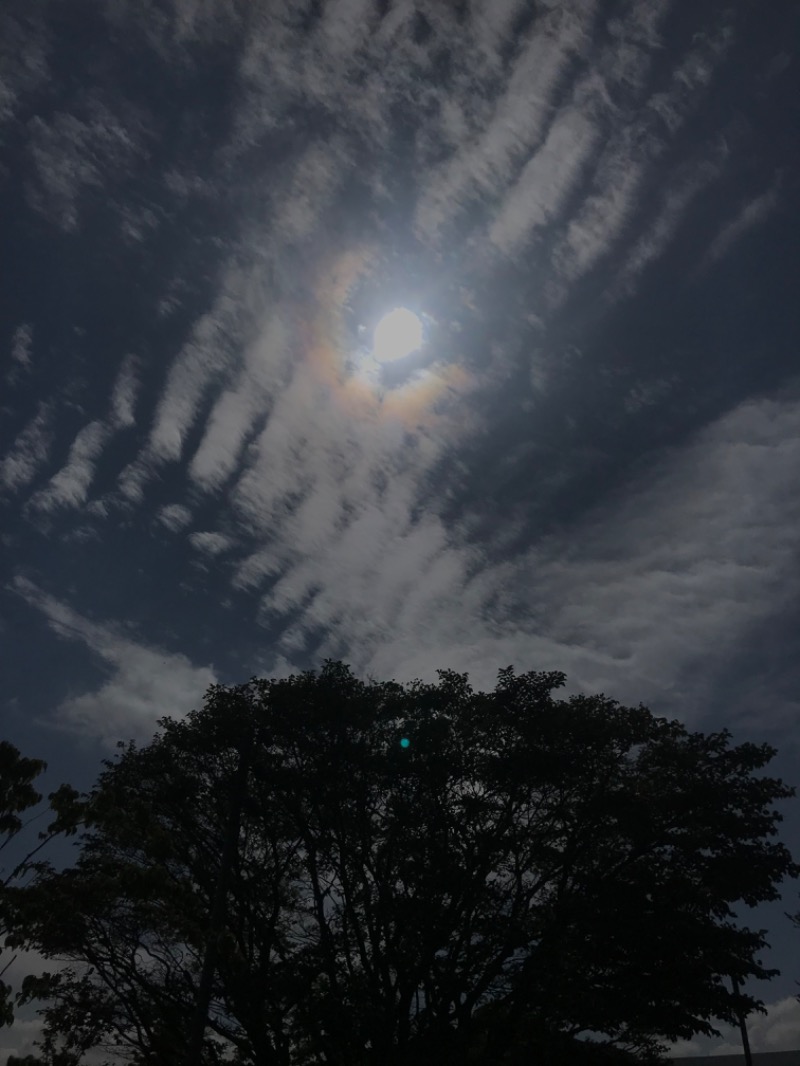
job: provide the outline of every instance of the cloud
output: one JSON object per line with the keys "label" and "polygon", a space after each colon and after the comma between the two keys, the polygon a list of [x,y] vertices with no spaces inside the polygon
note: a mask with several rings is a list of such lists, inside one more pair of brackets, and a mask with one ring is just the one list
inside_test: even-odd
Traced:
{"label": "cloud", "polygon": [[[44,1019],[34,1013],[43,1006],[41,1001],[35,1000],[21,1007],[14,1006],[15,1020],[10,1028],[3,1028],[0,1038],[0,1061],[7,1062],[11,1054],[21,1057],[28,1055],[38,1056],[42,1046],[36,1047],[34,1042],[44,1042]],[[71,966],[80,977],[91,969],[87,963],[62,961],[47,958],[33,949],[6,949],[0,961],[1,967],[11,963],[3,978],[11,987],[12,996],[21,990],[22,982],[27,975],[39,976],[44,973],[55,974]],[[128,1060],[112,1052],[111,1057],[100,1049],[92,1049],[80,1057],[85,1066],[101,1066],[109,1061],[120,1066]],[[12,959],[6,959],[4,955],[10,955]]]}
{"label": "cloud", "polygon": [[349,161],[344,141],[335,137],[324,143],[312,144],[297,162],[289,180],[290,196],[283,202],[283,208],[276,220],[275,231],[277,237],[288,244],[293,245],[308,238],[323,212],[330,204],[346,174],[346,165]]}
{"label": "cloud", "polygon": [[[485,119],[481,139],[465,136],[464,123],[459,122],[458,150],[435,170],[433,179],[424,184],[414,224],[421,239],[453,220],[477,196],[508,195],[508,200],[500,203],[500,218],[492,229],[492,238],[503,251],[523,208],[530,205],[531,219],[522,225],[543,225],[567,197],[602,137],[607,138],[607,128],[619,127],[621,115],[631,111],[646,82],[647,74],[660,45],[659,28],[670,6],[666,0],[646,5],[630,5],[622,18],[609,20],[604,27],[606,43],[601,46],[588,38],[596,9],[591,5],[557,8],[547,14],[543,23],[534,21],[528,46],[533,51],[548,46],[548,32],[557,27],[559,45],[539,65],[531,92],[515,92],[514,75],[509,79],[506,96]],[[557,101],[572,67],[582,65],[567,102],[559,108]],[[479,78],[467,81],[476,96],[487,90]],[[460,114],[469,114],[476,102],[460,100]],[[477,23],[486,43],[494,38],[485,23]],[[530,76],[536,68],[520,59],[520,71]],[[518,114],[507,106],[509,99],[521,104]],[[543,80],[552,92],[552,98],[540,88]],[[504,149],[495,152],[495,139],[500,138]],[[485,158],[481,157],[480,145],[486,146]],[[476,58],[470,55],[472,70]],[[512,183],[511,192],[502,193]]]}
{"label": "cloud", "polygon": [[120,232],[125,243],[131,245],[142,244],[160,227],[161,222],[157,214],[148,208],[139,206],[134,208],[127,204],[120,204]]}
{"label": "cloud", "polygon": [[150,742],[157,727],[156,719],[163,716],[179,717],[200,705],[207,687],[218,682],[214,666],[196,666],[183,654],[168,652],[132,639],[121,626],[92,622],[41,589],[27,578],[17,575],[7,587],[44,615],[50,628],[61,638],[79,641],[110,667],[113,677],[95,691],[68,698],[59,705],[54,715],[42,720],[43,726],[98,740],[111,750],[119,739],[133,738],[139,742]]}
{"label": "cloud", "polygon": [[[30,975],[39,976],[44,972],[57,973],[70,964],[47,959],[44,955],[33,949],[17,948],[12,949],[4,948],[0,956],[0,969],[9,968],[4,972],[3,979],[11,986],[12,995],[20,992],[24,978]],[[20,1054],[22,1049],[27,1053],[34,1053],[33,1040],[43,1036],[43,1023],[41,1019],[27,1016],[32,1015],[40,1003],[34,1002],[21,1007],[15,1007],[15,1022],[12,1030],[14,1045],[9,1047],[0,1047],[0,1054],[4,1051]]]}
{"label": "cloud", "polygon": [[82,192],[88,189],[102,187],[110,177],[130,167],[137,156],[144,152],[141,133],[130,120],[125,123],[98,100],[88,98],[75,104],[75,113],[58,111],[47,121],[35,115],[28,124],[28,151],[32,175],[25,192],[29,205],[66,233],[77,231]]}
{"label": "cloud", "polygon": [[13,364],[6,375],[6,387],[11,388],[16,386],[23,375],[30,373],[32,366],[32,358],[31,354],[33,337],[33,327],[28,323],[22,323],[15,331],[12,339],[11,358]]}
{"label": "cloud", "polygon": [[499,250],[507,255],[513,254],[527,242],[533,229],[547,224],[552,220],[570,194],[599,138],[599,131],[579,113],[568,109],[558,117],[551,127],[543,146],[524,167],[518,180],[502,202],[500,210],[489,231],[489,239]]}
{"label": "cloud", "polygon": [[149,46],[163,59],[169,61],[179,57],[183,64],[189,65],[191,61],[188,45],[196,43],[207,44],[223,44],[240,32],[243,24],[242,5],[229,3],[224,0],[170,0],[166,4],[155,0],[107,0],[101,9],[113,32],[141,33]]}
{"label": "cloud", "polygon": [[33,331],[31,326],[26,323],[22,323],[15,331],[12,343],[12,359],[20,365],[26,368],[30,366],[31,360],[31,352]]}
{"label": "cloud", "polygon": [[[795,997],[787,997],[771,1003],[764,1003],[767,1014],[753,1013],[746,1020],[748,1035],[752,1053],[766,1053],[782,1051],[796,1051],[800,1045],[800,1004]],[[725,1055],[742,1056],[742,1041],[738,1028],[719,1021],[716,1026],[722,1034],[722,1039],[714,1037],[697,1037],[691,1041],[680,1041],[670,1046],[668,1057],[679,1060],[691,1056],[706,1056],[715,1057]]]}
{"label": "cloud", "polygon": [[627,414],[634,414],[645,408],[652,408],[672,393],[679,380],[677,375],[667,376],[644,381],[640,380],[632,387],[622,403]]}
{"label": "cloud", "polygon": [[[129,463],[121,472],[118,478],[118,495],[122,501],[121,506],[135,507],[145,501],[145,485],[157,475],[159,464],[158,457],[153,455],[151,449],[146,446],[139,453],[133,462]],[[109,494],[109,502],[115,499],[113,494]],[[115,501],[120,506],[120,501],[118,497]]]}
{"label": "cloud", "polygon": [[[618,680],[631,662],[640,670],[636,682],[662,684],[666,677],[648,604],[657,602],[689,620],[704,582],[649,571],[647,558],[634,575],[593,554],[574,527],[575,581],[550,542],[504,564],[494,546],[472,541],[468,513],[461,522],[443,519],[448,497],[432,498],[429,481],[458,444],[477,430],[473,411],[463,403],[456,426],[437,416],[424,425],[418,412],[371,398],[357,406],[342,385],[346,352],[337,316],[348,293],[330,299],[325,328],[313,333],[323,287],[303,256],[312,243],[353,241],[337,229],[336,199],[356,160],[365,159],[359,179],[390,182],[363,149],[383,135],[396,106],[424,105],[417,133],[404,145],[420,189],[415,218],[419,225],[448,226],[469,203],[493,199],[498,207],[487,225],[497,251],[514,256],[537,228],[549,227],[554,271],[565,292],[618,242],[626,241],[616,290],[628,291],[668,246],[694,198],[717,173],[721,160],[706,151],[686,171],[672,169],[667,196],[652,208],[643,193],[678,131],[699,102],[729,44],[726,30],[694,38],[677,64],[657,63],[667,3],[626,7],[626,17],[601,23],[598,4],[553,5],[525,22],[523,7],[510,2],[459,20],[441,4],[395,5],[384,20],[373,20],[360,0],[341,0],[307,25],[291,4],[278,4],[251,24],[239,70],[244,97],[226,160],[280,125],[297,104],[318,106],[319,125],[280,161],[247,239],[228,259],[216,294],[173,359],[143,448],[119,476],[120,497],[131,506],[144,506],[147,486],[164,464],[185,464],[189,505],[174,503],[158,510],[154,522],[174,533],[188,532],[198,492],[226,494],[221,529],[206,519],[188,538],[202,562],[227,568],[233,590],[256,593],[262,625],[289,626],[282,638],[285,655],[357,652],[362,666],[429,670],[435,655],[471,660],[491,684],[496,662],[536,653],[558,666],[566,659],[582,683]],[[69,465],[50,482],[54,500],[86,500],[92,439],[87,426],[83,466]],[[114,425],[133,425],[137,365],[130,356],[114,386]],[[455,56],[446,92],[423,78],[444,40]],[[625,400],[629,412],[652,402],[671,384],[656,376],[639,384]],[[765,575],[734,563],[712,580],[723,590],[737,581],[755,589]],[[215,19],[213,4],[201,15],[182,14],[186,34]],[[678,626],[665,641],[681,661],[692,656]],[[416,168],[450,125],[437,166]],[[526,614],[525,601],[547,603],[552,625],[544,641],[539,607]],[[582,619],[567,604],[579,581],[587,583]],[[709,603],[696,616],[725,629]],[[658,501],[639,486],[653,514],[662,515]],[[245,545],[231,536],[234,523],[253,540]],[[334,136],[320,117],[337,113]],[[611,513],[604,520],[627,544]],[[451,463],[453,492],[461,475]],[[638,560],[644,540],[630,548]]]}
{"label": "cloud", "polygon": [[724,257],[737,242],[752,229],[764,221],[777,208],[779,201],[779,183],[777,180],[769,189],[743,206],[734,217],[726,222],[711,242],[696,271],[696,276],[703,274],[714,264]]}
{"label": "cloud", "polygon": [[414,228],[420,239],[426,241],[478,198],[496,196],[507,184],[515,167],[525,160],[545,132],[551,108],[562,79],[586,42],[597,5],[592,2],[547,11],[536,21],[514,60],[505,90],[493,105],[493,114],[487,115],[483,129],[454,153],[425,184],[415,213]]}
{"label": "cloud", "polygon": [[658,27],[668,8],[665,2],[632,9],[627,19],[608,22],[611,41],[574,85],[570,103],[557,113],[541,146],[526,163],[515,183],[501,203],[499,212],[490,230],[490,239],[503,253],[512,254],[527,240],[530,229],[551,223],[578,183],[602,136],[606,125],[618,117],[619,107],[613,100],[621,93],[634,98],[641,90],[653,60],[653,51],[659,44]]}
{"label": "cloud", "polygon": [[[557,601],[564,569],[546,545],[507,568],[497,564],[492,547],[472,544],[467,527],[443,520],[445,501],[431,499],[428,479],[459,442],[476,429],[472,411],[463,405],[457,431],[441,419],[422,429],[415,415],[388,417],[386,404],[347,410],[331,374],[325,379],[304,330],[322,297],[302,252],[333,223],[332,244],[341,239],[332,210],[354,162],[400,104],[425,104],[424,117],[406,146],[412,166],[432,152],[439,130],[453,127],[434,169],[418,168],[417,224],[449,225],[469,203],[491,198],[498,205],[488,229],[498,251],[514,256],[537,228],[550,227],[554,271],[565,292],[618,242],[627,241],[615,291],[627,292],[668,246],[697,194],[717,175],[721,160],[701,154],[687,171],[671,170],[667,195],[653,209],[644,193],[680,127],[699,104],[730,41],[726,29],[694,37],[677,64],[659,62],[661,29],[669,4],[630,5],[620,19],[602,22],[598,4],[552,5],[528,22],[519,3],[472,11],[461,23],[442,4],[397,5],[380,21],[358,0],[341,0],[307,25],[291,4],[277,4],[252,24],[239,71],[244,99],[226,159],[281,122],[298,103],[319,105],[318,117],[337,113],[336,134],[323,121],[280,161],[246,245],[230,256],[216,296],[173,358],[144,447],[119,476],[120,495],[131,505],[143,506],[148,485],[164,463],[186,464],[189,494],[228,492],[229,512],[257,541],[238,552],[229,528],[214,529],[205,520],[189,541],[206,559],[217,551],[235,589],[257,592],[264,624],[294,617],[284,638],[287,651],[356,646],[365,663],[376,655],[414,662],[414,640],[449,655],[462,639],[473,651],[482,641],[487,665],[518,625],[522,609],[510,588],[549,589]],[[560,607],[558,636],[538,645],[546,656],[567,655],[584,677],[613,676],[632,651],[627,637],[616,635],[611,652],[588,624],[591,642],[582,644],[581,627]],[[85,502],[99,425],[94,421],[72,447],[82,447],[39,500]],[[137,365],[129,356],[111,398],[115,425],[133,425]],[[447,39],[456,55],[446,92],[420,83],[440,44]],[[178,503],[161,508],[154,521],[176,534],[191,526],[192,510]],[[643,407],[671,386],[658,377],[637,387],[625,401],[628,411]],[[215,23],[215,5],[201,11],[182,10],[183,34]],[[587,556],[586,569],[598,587],[623,582],[622,575]],[[326,337],[345,363],[332,311]],[[365,152],[362,180],[384,180]],[[670,602],[665,577],[650,577],[657,595]],[[533,626],[518,645],[531,646]],[[461,604],[457,620],[448,606]]]}
{"label": "cloud", "polygon": [[111,421],[119,428],[128,428],[135,425],[134,411],[136,398],[140,385],[137,375],[137,361],[135,356],[128,354],[123,358],[113,389],[111,400]]}
{"label": "cloud", "polygon": [[510,43],[512,34],[519,21],[526,13],[527,5],[526,0],[498,0],[489,6],[478,4],[470,5],[469,15],[474,37],[483,47],[487,62],[495,64],[499,52]]}
{"label": "cloud", "polygon": [[189,542],[200,554],[213,557],[231,549],[235,543],[232,538],[219,533],[211,532],[196,532],[189,535]]}
{"label": "cloud", "polygon": [[222,391],[218,397],[207,421],[203,437],[189,467],[189,475],[195,485],[208,491],[218,488],[233,474],[248,434],[258,420],[263,418],[272,407],[274,396],[284,384],[292,351],[290,327],[277,309],[271,307],[256,338],[245,348],[242,367],[232,388]]}
{"label": "cloud", "polygon": [[566,232],[554,249],[552,263],[554,272],[563,282],[557,285],[551,284],[549,303],[554,308],[566,298],[571,284],[592,268],[611,248],[615,240],[620,236],[636,205],[645,170],[645,165],[635,160],[629,147],[616,145],[611,149],[607,149],[598,165],[594,180],[595,190],[587,198],[567,225]]}
{"label": "cloud", "polygon": [[[800,519],[799,508],[784,488],[800,460],[800,401],[789,391],[783,397],[748,401],[709,426],[684,447],[672,449],[581,523],[508,559],[470,541],[465,523],[447,528],[430,504],[420,508],[426,454],[380,446],[379,436],[352,443],[347,464],[341,464],[344,441],[322,434],[291,461],[290,416],[268,424],[259,446],[261,456],[241,479],[231,504],[265,535],[264,545],[237,563],[231,574],[234,588],[265,588],[261,595],[261,623],[274,630],[293,619],[280,647],[289,656],[303,648],[317,659],[342,656],[377,676],[430,677],[442,666],[468,670],[477,685],[493,687],[497,666],[511,661],[526,669],[564,669],[576,690],[607,691],[619,699],[668,701],[687,718],[702,713],[704,686],[712,685],[714,661],[731,653],[752,626],[784,610],[800,590],[792,534]],[[440,454],[432,441],[428,460]],[[299,496],[289,504],[291,483]]]}
{"label": "cloud", "polygon": [[[35,1055],[41,1050],[34,1045],[34,1041],[44,1041],[44,1021],[40,1018],[23,1018],[19,1015],[15,1020],[13,1026],[8,1030],[4,1028],[0,1037],[0,1058],[7,1063],[11,1054],[21,1057],[27,1055]],[[55,968],[49,963],[49,972],[54,972]]]}
{"label": "cloud", "polygon": [[[219,492],[249,458],[245,447],[291,376],[291,361],[300,355],[311,301],[297,295],[314,286],[303,250],[330,237],[331,210],[354,169],[378,196],[388,179],[370,162],[362,166],[368,142],[380,146],[397,107],[423,108],[424,117],[410,150],[410,165],[422,162],[448,124],[455,123],[456,137],[438,168],[414,167],[420,190],[415,221],[432,211],[431,226],[449,223],[474,196],[499,198],[489,231],[498,251],[515,256],[536,228],[562,227],[553,256],[558,283],[568,286],[610,246],[634,208],[649,165],[664,148],[663,123],[651,101],[641,104],[668,4],[631,5],[628,17],[610,21],[598,31],[598,4],[552,5],[526,24],[514,3],[462,21],[440,4],[397,5],[382,19],[373,18],[361,0],[340,0],[310,22],[299,17],[295,6],[280,3],[248,24],[239,71],[241,98],[229,144],[220,152],[227,165],[284,121],[299,102],[336,116],[335,127],[324,123],[301,140],[302,149],[282,158],[268,186],[258,190],[264,221],[255,221],[246,241],[229,258],[216,296],[172,361],[144,447],[119,475],[117,503],[125,509],[144,505],[147,487],[165,464],[188,462],[192,485],[204,492]],[[679,112],[713,67],[714,46],[695,42],[669,83],[668,102]],[[173,11],[157,33],[199,33],[222,17],[217,4],[198,11]],[[441,92],[426,78],[437,49],[446,43],[455,60],[451,84]],[[573,214],[562,219],[602,138],[614,149],[597,160],[592,188]],[[634,274],[665,240],[660,230],[628,257]],[[129,425],[134,411],[120,390],[131,388],[133,370],[127,368],[118,381],[115,403]],[[187,438],[205,421],[194,456],[184,455]],[[123,3],[113,18],[134,18],[135,12]],[[507,34],[524,23],[518,48]],[[642,141],[649,143],[640,166],[635,158]],[[511,48],[510,71],[505,73],[502,53]],[[552,307],[561,298],[551,285]],[[592,60],[581,66],[582,49]]]}
{"label": "cloud", "polygon": [[757,1051],[765,1052],[787,1050],[796,1050],[800,1045],[800,1004],[796,997],[788,997],[768,1006],[767,1016],[755,1015],[748,1019],[748,1030],[752,1048]]}
{"label": "cloud", "polygon": [[[698,109],[715,71],[726,55],[731,43],[730,29],[724,23],[712,35],[697,35],[677,66],[668,71],[669,80],[665,88],[657,88],[626,122],[613,121],[607,145],[599,158],[586,198],[567,222],[553,249],[551,267],[557,279],[548,286],[548,306],[553,311],[566,300],[573,284],[595,267],[632,228],[649,176],[691,114]],[[660,230],[669,232],[670,215],[668,204],[660,223]],[[686,190],[692,186],[682,175]],[[662,246],[657,237],[651,247]]]}
{"label": "cloud", "polygon": [[92,422],[80,430],[71,446],[66,465],[53,476],[48,484],[31,498],[28,505],[36,511],[51,512],[64,507],[80,508],[86,502],[89,489],[94,478],[96,463],[110,437],[109,427],[104,422]]}
{"label": "cloud", "polygon": [[213,385],[226,380],[236,363],[239,345],[243,339],[242,328],[246,323],[242,295],[248,291],[248,278],[241,268],[230,266],[223,280],[213,310],[202,316],[193,328],[190,340],[183,347],[170,369],[165,387],[158,404],[147,448],[148,455],[154,463],[177,461],[181,458],[185,436],[198,416],[201,403]]}
{"label": "cloud", "polygon": [[[138,386],[135,357],[128,355],[123,359],[112,390],[108,419],[94,421],[83,427],[77,434],[70,448],[66,464],[51,478],[50,482],[29,500],[27,507],[38,513],[49,513],[66,508],[82,508],[87,502],[89,490],[94,480],[97,462],[115,433],[135,425],[134,406]],[[105,517],[105,512],[94,508],[94,516]]]}
{"label": "cloud", "polygon": [[53,437],[51,429],[53,409],[50,404],[39,402],[37,413],[15,440],[9,452],[0,462],[0,489],[7,493],[12,493],[29,484],[48,460]]}
{"label": "cloud", "polygon": [[156,521],[163,526],[172,532],[180,532],[191,522],[192,514],[188,508],[180,504],[171,504],[163,507],[159,510]]}
{"label": "cloud", "polygon": [[[440,93],[431,80],[436,49],[449,48],[458,62],[464,36],[457,14],[444,5],[426,0],[393,4],[382,17],[377,7],[362,0],[336,0],[324,6],[319,18],[301,15],[298,5],[290,0],[278,0],[266,15],[261,9],[244,34],[244,47],[238,70],[246,104],[236,116],[232,153],[257,141],[265,131],[280,128],[299,102],[310,112],[325,117],[325,125],[340,132],[350,145],[384,147],[386,134],[399,110],[417,114],[435,109]],[[379,180],[373,172],[363,175],[368,183]]]}
{"label": "cloud", "polygon": [[51,75],[48,60],[51,44],[51,33],[46,25],[44,11],[27,6],[24,15],[10,11],[9,5],[5,5],[0,12],[0,38],[3,48],[3,62],[0,77],[0,127],[12,121],[18,113],[22,104],[39,89]]}
{"label": "cloud", "polygon": [[[275,340],[253,341],[236,385],[219,399],[190,469],[197,486],[220,487],[243,456],[247,460],[231,486],[226,513],[256,540],[249,553],[228,556],[233,588],[260,593],[260,623],[270,628],[291,625],[280,637],[284,655],[344,656],[376,674],[429,675],[443,663],[470,669],[482,684],[493,684],[498,662],[566,669],[580,686],[638,700],[643,692],[678,699],[682,675],[703,649],[732,647],[755,621],[778,609],[795,582],[785,531],[798,520],[780,486],[798,457],[793,451],[797,405],[789,398],[743,405],[657,467],[652,484],[630,485],[628,500],[618,500],[584,532],[574,529],[563,552],[546,542],[511,562],[497,563],[490,548],[470,544],[466,525],[447,528],[427,493],[427,475],[457,439],[444,431],[409,435],[403,425],[381,416],[354,419],[321,384],[316,370],[298,361],[287,384],[279,387],[275,360],[284,336],[279,329]],[[665,242],[696,186],[688,179],[667,221],[653,231]],[[244,454],[241,444],[253,425],[257,406],[274,391],[265,426]],[[161,514],[178,531],[192,519],[189,512],[177,504]],[[659,380],[628,398],[635,407],[670,385]],[[229,530],[206,529],[197,544],[228,544]],[[262,394],[252,385],[258,367],[265,376]],[[643,267],[644,244],[631,278]],[[262,324],[262,339],[271,337],[269,324]]]}
{"label": "cloud", "polygon": [[667,191],[664,195],[661,208],[633,244],[615,278],[606,291],[606,299],[611,302],[631,296],[638,286],[641,276],[648,265],[661,257],[673,238],[694,199],[721,174],[724,150],[720,149],[698,161],[696,165],[682,165],[677,173],[668,176],[664,184]]}
{"label": "cloud", "polygon": [[[195,323],[191,336],[173,361],[157,406],[148,439],[134,460],[121,471],[118,479],[119,493],[128,504],[139,505],[145,500],[145,488],[165,462],[177,462],[181,459],[185,437],[199,416],[202,403],[214,385],[224,381],[234,371],[247,320],[247,307],[243,295],[248,292],[250,278],[239,268],[231,266],[224,277],[221,290],[212,309]],[[133,419],[132,405],[137,387],[135,358],[130,356],[123,365],[115,387],[112,402],[117,425],[129,424],[124,419]]]}

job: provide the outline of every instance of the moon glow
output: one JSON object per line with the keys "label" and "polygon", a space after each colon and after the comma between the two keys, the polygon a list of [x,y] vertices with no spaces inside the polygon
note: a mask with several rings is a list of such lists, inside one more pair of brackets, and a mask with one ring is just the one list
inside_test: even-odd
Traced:
{"label": "moon glow", "polygon": [[420,348],[423,342],[423,327],[420,318],[412,311],[406,308],[398,307],[383,316],[374,331],[373,353],[376,360],[380,362],[390,362],[405,357]]}

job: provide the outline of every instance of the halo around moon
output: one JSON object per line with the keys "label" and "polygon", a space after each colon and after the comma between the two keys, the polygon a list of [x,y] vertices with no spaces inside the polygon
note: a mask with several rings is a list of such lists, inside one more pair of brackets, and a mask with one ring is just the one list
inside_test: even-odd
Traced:
{"label": "halo around moon", "polygon": [[[323,262],[312,282],[313,299],[309,304],[299,303],[298,327],[307,361],[317,382],[330,390],[330,396],[347,417],[366,424],[374,422],[399,423],[412,428],[449,424],[452,417],[452,401],[474,389],[474,378],[463,365],[454,361],[433,366],[406,384],[383,392],[363,370],[347,370],[348,343],[343,331],[341,316],[351,291],[362,277],[366,276],[379,255],[372,246],[362,245],[351,248]],[[436,405],[445,400],[449,401],[444,409]],[[371,359],[380,366],[372,351]]]}

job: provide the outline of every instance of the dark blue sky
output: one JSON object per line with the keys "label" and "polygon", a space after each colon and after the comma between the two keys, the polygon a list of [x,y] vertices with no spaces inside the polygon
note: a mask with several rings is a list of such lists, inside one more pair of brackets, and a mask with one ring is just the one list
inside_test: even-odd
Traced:
{"label": "dark blue sky", "polygon": [[[718,3],[485,0],[269,0],[75,0],[71,3],[6,1],[0,13],[0,218],[3,272],[0,293],[0,656],[3,734],[28,755],[49,760],[44,792],[65,780],[88,790],[119,738],[150,739],[158,717],[199,707],[207,684],[281,675],[343,657],[362,676],[433,679],[437,668],[465,670],[478,687],[493,687],[498,667],[565,671],[571,692],[599,692],[705,731],[731,728],[735,741],[772,742],[780,754],[767,771],[797,785],[800,407],[797,294],[800,6],[790,1]],[[771,1006],[768,1018],[754,1020],[754,1047],[800,1047],[798,937],[782,911],[800,909],[796,884],[782,900],[746,920],[769,929],[779,978],[751,989]],[[423,345],[393,362],[372,350],[376,324],[397,306],[412,310],[422,322]],[[782,839],[800,854],[798,801],[786,803]],[[27,1020],[2,1037],[8,1049],[25,1047],[37,1024]],[[695,1041],[675,1052],[707,1051],[722,1042]]]}

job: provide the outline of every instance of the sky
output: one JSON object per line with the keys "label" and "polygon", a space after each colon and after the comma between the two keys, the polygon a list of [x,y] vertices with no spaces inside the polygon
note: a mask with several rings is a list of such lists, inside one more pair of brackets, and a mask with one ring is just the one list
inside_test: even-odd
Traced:
{"label": "sky", "polygon": [[[565,671],[567,693],[600,693],[706,732],[719,730],[779,749],[767,772],[797,786],[799,686],[800,371],[797,302],[800,6],[793,1],[447,0],[5,0],[0,11],[0,210],[3,273],[0,310],[0,712],[3,736],[49,765],[40,792],[66,781],[88,791],[120,739],[151,740],[158,718],[199,708],[207,685],[283,676],[341,658],[361,677],[434,680],[437,668],[467,671],[476,688],[493,689],[499,668]],[[750,1021],[754,1050],[800,1048],[799,933],[783,915],[800,909],[797,883],[785,883],[783,900],[741,914],[772,943],[761,959],[782,975],[746,987],[770,1008]],[[33,1014],[0,1033],[0,1051],[27,1050],[39,1026]],[[781,839],[800,856],[800,800],[782,803]],[[740,1046],[727,1026],[723,1039],[682,1042],[673,1054],[725,1053]],[[23,957],[5,979],[36,971],[36,958]],[[67,843],[48,857],[75,858]]]}

